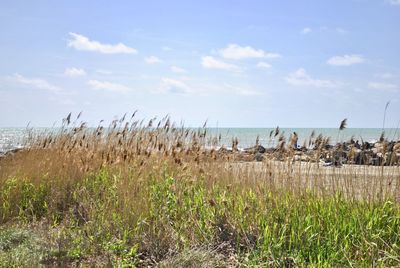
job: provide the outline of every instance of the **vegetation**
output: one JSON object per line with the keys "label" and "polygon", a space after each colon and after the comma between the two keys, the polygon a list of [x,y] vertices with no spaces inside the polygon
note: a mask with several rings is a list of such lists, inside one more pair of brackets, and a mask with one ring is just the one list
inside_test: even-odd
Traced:
{"label": "vegetation", "polygon": [[5,267],[18,266],[88,266],[144,267],[148,266],[171,267],[234,267],[359,266],[400,266],[400,208],[397,199],[400,178],[398,167],[371,167],[340,169],[319,167],[316,163],[296,163],[289,146],[281,161],[265,159],[261,162],[242,163],[233,156],[214,149],[205,150],[204,145],[219,139],[208,140],[205,128],[190,130],[172,125],[167,117],[154,126],[155,119],[146,124],[134,120],[134,114],[128,123],[124,118],[113,122],[110,128],[87,129],[84,124],[71,123],[71,115],[65,119],[65,125],[57,132],[29,136],[27,149],[0,159],[0,264]]}

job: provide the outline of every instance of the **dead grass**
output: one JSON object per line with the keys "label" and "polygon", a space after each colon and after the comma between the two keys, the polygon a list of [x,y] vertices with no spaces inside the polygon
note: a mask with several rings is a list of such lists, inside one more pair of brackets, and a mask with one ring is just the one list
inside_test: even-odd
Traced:
{"label": "dead grass", "polygon": [[[0,223],[12,226],[16,222],[23,226],[42,221],[51,234],[46,240],[54,247],[46,253],[43,264],[62,263],[67,266],[83,263],[94,264],[98,263],[122,266],[201,267],[248,266],[264,264],[275,267],[286,265],[319,265],[333,263],[339,265],[380,263],[385,264],[400,264],[399,253],[400,213],[397,201],[399,190],[399,167],[345,166],[341,168],[321,167],[318,160],[329,139],[321,136],[309,138],[316,149],[308,162],[296,162],[293,145],[297,140],[293,135],[288,144],[280,137],[271,158],[266,157],[262,162],[242,162],[240,153],[205,148],[206,144],[218,145],[218,137],[207,137],[207,128],[189,129],[175,125],[167,118],[147,122],[136,120],[134,115],[114,121],[109,127],[87,128],[84,123],[71,122],[71,116],[66,117],[64,126],[56,131],[29,136],[26,149],[0,159]],[[237,148],[239,142],[233,139],[232,148]],[[279,135],[278,127],[274,136]]]}

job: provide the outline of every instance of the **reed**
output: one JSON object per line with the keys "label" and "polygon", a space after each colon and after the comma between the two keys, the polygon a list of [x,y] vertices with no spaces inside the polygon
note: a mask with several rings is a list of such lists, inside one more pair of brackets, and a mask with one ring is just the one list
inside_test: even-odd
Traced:
{"label": "reed", "polygon": [[[167,117],[146,121],[138,119],[135,113],[112,122],[108,127],[88,128],[79,115],[74,119],[71,114],[66,117],[61,128],[44,133],[30,133],[24,150],[0,159],[0,249],[0,262],[7,266],[58,265],[62,266],[91,265],[183,267],[298,266],[359,266],[372,265],[393,266],[400,265],[400,208],[399,203],[400,175],[398,166],[383,167],[351,166],[344,168],[324,168],[320,164],[321,157],[332,152],[325,149],[329,143],[329,138],[312,134],[308,144],[314,149],[301,151],[294,147],[298,135],[294,133],[287,143],[278,127],[269,137],[278,141],[274,148],[265,153],[262,161],[253,161],[252,154],[238,153],[239,140],[232,140],[232,149],[218,149],[220,137],[209,137],[206,126],[196,129],[189,129],[174,123]],[[28,253],[27,246],[32,241],[36,241],[39,246]]]}

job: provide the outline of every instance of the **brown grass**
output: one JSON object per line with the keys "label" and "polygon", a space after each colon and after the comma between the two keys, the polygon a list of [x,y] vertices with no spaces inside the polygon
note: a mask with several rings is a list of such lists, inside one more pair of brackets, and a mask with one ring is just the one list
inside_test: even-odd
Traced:
{"label": "brown grass", "polygon": [[[236,259],[228,259],[243,252],[247,254],[262,244],[262,251],[272,255],[259,261],[277,266],[293,261],[288,257],[276,258],[271,247],[261,238],[267,235],[268,239],[275,239],[273,234],[268,233],[264,225],[279,223],[286,214],[279,209],[280,205],[289,211],[292,203],[307,212],[308,206],[319,211],[320,207],[312,202],[316,197],[330,204],[328,216],[334,215],[335,209],[329,198],[337,196],[350,202],[343,203],[346,209],[361,200],[360,208],[389,200],[398,200],[400,189],[400,174],[398,166],[386,167],[375,167],[346,165],[341,168],[323,167],[319,161],[322,154],[327,153],[324,149],[330,138],[312,135],[309,143],[314,149],[304,161],[300,161],[298,152],[293,148],[298,139],[295,132],[287,143],[278,126],[272,136],[278,137],[278,144],[259,162],[242,160],[254,160],[253,154],[236,153],[239,143],[237,139],[232,140],[232,153],[226,150],[206,149],[207,144],[218,145],[219,137],[208,137],[206,128],[190,129],[174,125],[168,117],[147,122],[136,120],[134,113],[130,118],[124,117],[111,123],[109,127],[87,128],[85,123],[73,122],[69,114],[61,128],[50,132],[30,135],[24,150],[0,159],[0,180],[2,204],[0,221],[3,225],[15,221],[22,223],[43,220],[52,228],[67,226],[68,234],[59,233],[56,237],[57,255],[48,257],[46,261],[84,260],[85,256],[100,256],[112,264],[137,263],[144,261],[150,265],[159,263],[161,267],[195,265],[201,262],[207,267],[230,264],[239,265]],[[355,259],[364,254],[355,250],[351,254]],[[297,235],[289,234],[291,243],[295,243]],[[291,221],[300,217],[294,209]],[[285,244],[276,240],[277,245],[286,250]],[[228,245],[221,251],[217,251],[218,245]],[[313,236],[307,237],[313,249]],[[315,263],[316,259],[311,258],[305,262]],[[374,248],[369,243],[364,250]],[[357,221],[351,228],[359,228]],[[319,230],[320,222],[313,225]],[[343,227],[342,234],[346,233],[347,227]],[[397,247],[393,246],[393,251],[398,252]],[[280,231],[276,229],[277,237]]]}
{"label": "brown grass", "polygon": [[[296,132],[291,135],[288,144],[278,126],[275,130],[274,137],[279,136],[275,149],[267,154],[262,162],[250,164],[242,164],[241,162],[255,159],[252,154],[236,153],[240,142],[235,138],[232,142],[232,152],[215,149],[220,138],[216,137],[209,137],[206,128],[188,129],[183,126],[176,126],[167,116],[156,122],[155,117],[146,123],[142,120],[135,120],[136,111],[128,120],[126,114],[119,120],[115,120],[107,127],[88,128],[84,122],[77,123],[80,113],[73,123],[70,114],[64,119],[62,128],[43,133],[31,133],[26,141],[26,149],[8,157],[0,158],[0,183],[4,183],[9,177],[26,178],[35,185],[44,180],[56,179],[56,183],[61,188],[80,181],[89,173],[94,173],[104,168],[116,170],[120,173],[129,173],[134,169],[139,175],[152,169],[156,172],[162,172],[163,167],[168,166],[174,173],[208,177],[211,184],[217,179],[219,183],[232,184],[239,184],[245,187],[260,183],[268,184],[271,189],[283,187],[291,191],[312,191],[316,193],[333,194],[340,191],[350,197],[359,197],[378,198],[389,197],[396,198],[400,178],[398,167],[373,167],[348,165],[341,169],[322,167],[320,161],[321,156],[333,153],[323,149],[329,144],[330,138],[312,133],[307,144],[315,149],[305,154],[293,149],[298,139]],[[346,126],[346,118],[341,122],[340,129]],[[206,144],[214,145],[214,149],[205,149]]]}

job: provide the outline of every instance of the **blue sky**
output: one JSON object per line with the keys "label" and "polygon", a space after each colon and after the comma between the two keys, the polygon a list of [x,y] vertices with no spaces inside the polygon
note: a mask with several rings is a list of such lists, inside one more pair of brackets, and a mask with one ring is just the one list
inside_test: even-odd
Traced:
{"label": "blue sky", "polygon": [[2,1],[0,11],[0,126],[24,126],[29,122],[35,126],[51,126],[71,112],[76,115],[83,110],[83,119],[94,125],[101,120],[108,121],[139,109],[138,115],[143,118],[162,117],[168,114],[177,122],[183,121],[187,126],[201,126],[207,119],[209,126],[232,127],[337,127],[343,118],[348,118],[348,127],[381,127],[386,102],[391,101],[387,111],[386,127],[396,127],[400,119],[400,0],[274,1],[179,1],[14,1]]}

